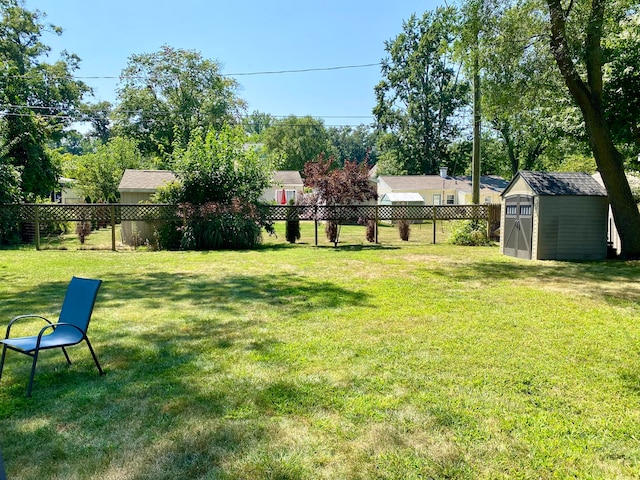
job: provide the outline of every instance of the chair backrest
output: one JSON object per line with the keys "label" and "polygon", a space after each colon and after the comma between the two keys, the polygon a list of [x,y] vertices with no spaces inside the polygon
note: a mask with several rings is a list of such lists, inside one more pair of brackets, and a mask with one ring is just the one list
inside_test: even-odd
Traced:
{"label": "chair backrest", "polygon": [[98,290],[102,282],[101,280],[80,278],[73,276],[69,284],[65,296],[58,322],[72,324],[79,328],[86,334],[91,317],[97,295]]}

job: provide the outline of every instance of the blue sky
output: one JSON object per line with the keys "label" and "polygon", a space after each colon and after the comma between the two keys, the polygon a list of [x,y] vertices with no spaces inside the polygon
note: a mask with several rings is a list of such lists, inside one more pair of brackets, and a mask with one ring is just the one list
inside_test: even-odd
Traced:
{"label": "blue sky", "polygon": [[[95,100],[115,101],[118,77],[131,55],[158,51],[162,44],[199,51],[205,58],[219,60],[224,74],[319,68],[377,63],[385,56],[384,42],[400,34],[403,22],[413,13],[420,14],[445,3],[439,0],[269,0],[261,1],[171,0],[26,0],[27,9],[47,12],[46,21],[64,28],[62,36],[46,34],[42,40],[53,48],[51,62],[57,58],[57,51],[64,49],[81,57],[81,69],[75,74],[82,77],[117,77],[110,79],[83,78],[95,91]],[[257,110],[275,115],[310,115],[323,118],[326,125],[371,123],[371,111],[375,103],[373,88],[381,79],[379,66],[339,70],[235,77],[241,85],[239,96],[248,102],[248,111]]]}

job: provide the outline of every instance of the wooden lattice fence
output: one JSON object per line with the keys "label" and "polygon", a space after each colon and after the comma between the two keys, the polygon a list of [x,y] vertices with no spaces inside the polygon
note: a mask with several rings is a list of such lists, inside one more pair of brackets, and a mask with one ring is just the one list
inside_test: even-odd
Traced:
{"label": "wooden lattice fence", "polygon": [[[356,223],[363,224],[369,221],[396,221],[400,220],[419,221],[433,221],[435,242],[435,225],[437,220],[462,220],[466,219],[487,220],[490,234],[499,227],[500,217],[500,205],[444,205],[440,206],[426,205],[322,205],[301,206],[287,205],[264,205],[261,210],[265,219],[271,221],[285,221],[294,218],[301,221],[316,221],[316,245],[317,243],[317,223],[323,221],[335,221],[341,223]],[[112,249],[115,250],[115,226],[124,221],[155,222],[160,221],[187,221],[189,210],[178,205],[166,204],[2,204],[0,208],[0,220],[8,220],[34,226],[36,247],[40,246],[39,234],[41,225],[53,222],[93,222],[102,226],[112,226]]]}

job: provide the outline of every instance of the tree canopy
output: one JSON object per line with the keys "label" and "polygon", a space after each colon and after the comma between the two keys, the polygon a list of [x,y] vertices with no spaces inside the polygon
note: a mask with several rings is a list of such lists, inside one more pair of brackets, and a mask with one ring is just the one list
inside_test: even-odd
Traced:
{"label": "tree canopy", "polygon": [[157,52],[132,55],[120,77],[121,83],[117,91],[118,103],[114,111],[115,133],[136,139],[142,154],[163,156],[172,152],[174,146],[186,146],[195,128],[218,129],[228,123],[239,123],[246,104],[236,94],[239,85],[235,80],[225,77],[220,72],[220,64],[216,61],[205,59],[196,51],[173,48],[165,45]]}
{"label": "tree canopy", "polygon": [[[59,35],[63,32],[59,27],[44,23],[45,15],[39,11],[28,11],[19,0],[0,0],[0,62],[2,69],[0,76],[0,101],[3,113],[0,126],[5,143],[2,152],[4,163],[15,167],[20,175],[19,187],[21,196],[32,200],[39,196],[45,196],[57,186],[59,171],[45,148],[48,141],[58,139],[63,135],[63,131],[70,123],[74,110],[78,108],[84,95],[90,91],[88,86],[72,77],[72,73],[78,68],[79,57],[63,52],[60,59],[54,63],[48,63],[43,60],[51,49],[40,39],[46,31]],[[15,179],[14,174],[4,178]]]}
{"label": "tree canopy", "polygon": [[385,151],[380,161],[386,161],[388,155],[395,164],[394,168],[410,174],[434,174],[442,164],[447,164],[449,159],[448,146],[460,133],[460,124],[455,117],[468,102],[469,85],[452,62],[452,47],[456,26],[456,17],[454,8],[440,8],[432,12],[427,12],[420,18],[413,15],[403,25],[403,31],[394,39],[385,43],[385,49],[388,54],[382,61],[382,80],[375,88],[377,102],[373,111],[378,129],[390,135],[383,137]]}

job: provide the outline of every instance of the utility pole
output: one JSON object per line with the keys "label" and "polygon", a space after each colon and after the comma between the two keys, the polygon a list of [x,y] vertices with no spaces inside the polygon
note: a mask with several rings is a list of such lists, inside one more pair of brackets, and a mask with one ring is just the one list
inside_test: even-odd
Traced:
{"label": "utility pole", "polygon": [[481,101],[480,84],[479,59],[479,40],[480,20],[478,11],[476,15],[474,28],[475,40],[473,56],[473,141],[472,164],[472,204],[480,204],[480,170],[481,156],[480,152],[481,120],[481,114],[480,105]]}

